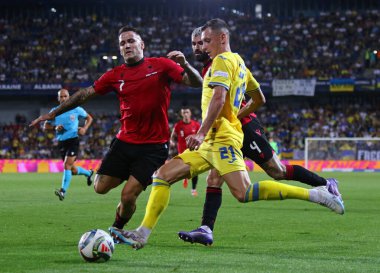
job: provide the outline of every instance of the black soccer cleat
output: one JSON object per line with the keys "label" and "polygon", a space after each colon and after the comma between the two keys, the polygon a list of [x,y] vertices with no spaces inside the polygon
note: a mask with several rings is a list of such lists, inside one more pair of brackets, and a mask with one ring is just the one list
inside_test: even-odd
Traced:
{"label": "black soccer cleat", "polygon": [[59,200],[62,201],[63,201],[65,197],[65,193],[62,189],[59,189],[55,190],[55,195],[58,196]]}
{"label": "black soccer cleat", "polygon": [[91,186],[92,182],[92,176],[94,172],[93,170],[90,170],[90,174],[87,178],[87,185],[90,186]]}

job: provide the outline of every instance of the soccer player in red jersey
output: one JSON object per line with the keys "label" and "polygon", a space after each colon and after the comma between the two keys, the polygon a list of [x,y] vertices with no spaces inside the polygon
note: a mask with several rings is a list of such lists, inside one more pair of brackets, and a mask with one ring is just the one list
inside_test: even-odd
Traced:
{"label": "soccer player in red jersey", "polygon": [[[182,120],[175,124],[172,132],[171,137],[170,145],[177,145],[177,150],[179,154],[183,152],[187,149],[186,140],[187,136],[194,134],[196,134],[200,127],[200,123],[195,120],[191,119],[192,114],[191,109],[187,107],[182,107],[181,112]],[[192,179],[192,190],[191,192],[193,196],[198,196],[196,189],[197,184],[198,180],[198,176],[194,176]],[[184,187],[187,188],[187,178],[185,178],[184,183]]]}
{"label": "soccer player in red jersey", "polygon": [[[315,187],[322,186],[326,186],[331,193],[340,197],[336,180],[332,178],[325,179],[299,165],[284,165],[280,160],[271,147],[265,135],[265,131],[254,112],[265,103],[265,98],[258,84],[256,90],[246,90],[253,96],[249,101],[243,100],[241,105],[241,109],[238,115],[240,119],[244,136],[242,151],[244,156],[252,160],[257,164],[270,176],[276,180],[295,180]],[[201,226],[191,232],[182,231],[178,232],[179,238],[187,242],[209,245],[213,243],[213,238],[212,233],[217,214],[222,202],[222,186],[224,181],[216,170],[212,169],[209,173],[207,179],[207,187]],[[201,28],[196,28],[193,32],[191,37],[192,47],[195,59],[203,63],[202,77],[204,77],[212,63],[210,57],[202,50],[203,42],[201,39]]]}
{"label": "soccer player in red jersey", "polygon": [[41,116],[33,121],[30,126],[33,126],[44,120],[49,120],[77,106],[98,95],[103,95],[110,92],[114,92],[120,101],[121,127],[103,160],[95,177],[94,186],[96,193],[104,194],[128,180],[121,191],[121,199],[116,211],[116,215],[113,227],[123,228],[130,219],[136,208],[136,201],[141,192],[152,183],[152,173],[164,163],[168,155],[168,143],[170,136],[167,113],[171,94],[170,85],[172,81],[194,87],[202,87],[202,78],[195,68],[188,63],[182,53],[177,51],[170,52],[166,58],[145,58],[143,53],[145,45],[137,29],[125,25],[119,31],[119,49],[125,63],[112,69],[104,74],[89,87],[80,90],[50,113]]}

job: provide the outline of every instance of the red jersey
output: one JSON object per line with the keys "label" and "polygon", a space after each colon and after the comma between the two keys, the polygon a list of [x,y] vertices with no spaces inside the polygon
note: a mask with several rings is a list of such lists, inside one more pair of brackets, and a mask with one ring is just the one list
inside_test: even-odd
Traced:
{"label": "red jersey", "polygon": [[212,61],[210,58],[206,64],[205,63],[202,69],[201,74],[201,75],[203,79],[205,75],[212,63]]}
{"label": "red jersey", "polygon": [[[249,115],[244,117],[240,120],[242,125],[244,125],[250,122],[252,119],[257,117],[255,113],[250,113]],[[212,63],[212,62],[211,58],[206,64],[204,64],[201,74],[202,76],[203,79],[204,77]],[[244,99],[241,104],[241,108],[245,106],[246,105],[246,101]]]}
{"label": "red jersey", "polygon": [[179,84],[182,80],[184,70],[172,60],[164,58],[145,58],[133,65],[129,65],[125,64],[118,66],[102,75],[99,79],[94,82],[95,93],[103,95],[112,91],[116,93],[120,103],[121,127],[116,137],[120,140],[128,143],[137,144],[155,144],[167,142],[170,138],[167,112],[169,105],[171,93],[170,84],[173,80]]}
{"label": "red jersey", "polygon": [[200,127],[200,125],[198,122],[194,120],[190,120],[190,122],[186,123],[182,120],[181,120],[174,125],[173,129],[177,136],[177,147],[178,153],[181,153],[187,149],[186,140],[185,140],[187,136],[197,133]]}

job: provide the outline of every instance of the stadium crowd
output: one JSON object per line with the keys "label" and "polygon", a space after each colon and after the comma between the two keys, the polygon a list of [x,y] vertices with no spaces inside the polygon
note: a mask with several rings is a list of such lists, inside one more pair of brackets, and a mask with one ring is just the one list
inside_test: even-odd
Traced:
{"label": "stadium crowd", "polygon": [[[141,29],[147,46],[144,52],[146,56],[165,56],[170,51],[176,49],[183,51],[189,59],[193,60],[190,39],[191,30],[207,21],[210,17],[178,15],[174,17],[147,13],[126,17],[122,9],[112,9],[112,14],[102,10],[83,10],[82,14],[53,12],[23,16],[19,14],[0,16],[0,83],[90,83],[105,71],[121,62],[115,38],[119,28],[127,23]],[[323,12],[309,16],[301,15],[279,19],[274,16],[264,16],[261,20],[240,12],[225,12],[221,17],[227,21],[233,33],[234,45],[233,51],[237,51],[242,55],[258,81],[275,79],[310,78],[326,79],[346,77],[355,78],[369,78],[380,77],[380,50],[378,38],[380,34],[380,13],[377,9],[368,11]],[[267,135],[272,137],[278,142],[283,158],[303,158],[304,137],[380,137],[380,119],[377,100],[372,102],[357,102],[309,105],[268,103],[258,112],[258,116],[267,131]],[[0,124],[0,158],[59,158],[53,133],[45,133],[39,128],[28,129],[28,117],[17,115],[11,124]],[[79,158],[101,158],[119,128],[118,114],[96,114],[92,125],[85,136],[81,137]],[[180,118],[172,108],[169,114],[171,126]],[[200,109],[193,109],[193,115],[200,120]],[[201,67],[200,63],[195,62],[196,66]]]}
{"label": "stadium crowd", "polygon": [[[118,64],[121,60],[115,40],[118,28],[127,23],[140,28],[147,45],[146,56],[165,56],[171,50],[182,50],[188,57],[192,55],[189,38],[193,29],[205,22],[208,18],[186,16],[172,17],[155,16],[148,14],[142,17],[129,17],[128,23],[120,12],[119,17],[89,13],[82,17],[66,14],[52,13],[48,16],[44,15],[31,17],[5,17],[0,20],[0,83],[33,83],[37,82],[66,83],[92,81],[108,68]],[[232,49],[238,52],[245,58],[247,66],[251,69],[258,80],[271,80],[275,78],[308,78],[313,77],[327,79],[338,77],[354,77],[373,76],[380,73],[380,50],[378,40],[380,33],[380,12],[375,10],[360,13],[353,11],[326,13],[321,12],[318,16],[307,17],[301,16],[281,20],[274,17],[265,17],[259,20],[245,14],[225,14],[224,19],[228,21],[235,36],[233,36],[235,48]],[[369,68],[372,74],[367,76]]]}
{"label": "stadium crowd", "polygon": [[[265,106],[257,113],[259,118],[266,130],[267,136],[273,137],[278,143],[282,157],[286,159],[303,159],[305,137],[380,137],[380,116],[375,102],[365,104],[361,102],[351,103],[344,102],[331,105],[323,105],[319,104],[314,106],[280,104],[272,103]],[[28,128],[29,119],[21,115],[17,115],[13,123],[0,125],[0,158],[19,158],[23,159],[44,158],[60,158],[53,132],[44,133],[41,128]],[[114,114],[95,114],[93,124],[85,135],[80,138],[79,158],[84,159],[102,158],[119,127],[118,115]],[[170,127],[180,119],[178,112],[170,108],[169,115]],[[200,109],[193,109],[193,118],[200,120]]]}

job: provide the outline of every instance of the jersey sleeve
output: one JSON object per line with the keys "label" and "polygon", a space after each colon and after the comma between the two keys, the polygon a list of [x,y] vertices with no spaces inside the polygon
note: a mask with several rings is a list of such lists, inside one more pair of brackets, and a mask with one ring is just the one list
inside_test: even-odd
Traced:
{"label": "jersey sleeve", "polygon": [[86,118],[88,115],[88,113],[81,107],[77,107],[78,115],[78,117]]}
{"label": "jersey sleeve", "polygon": [[106,94],[110,92],[114,91],[113,85],[112,85],[114,81],[114,76],[113,78],[114,73],[113,70],[110,70],[103,74],[99,79],[94,82],[93,87],[96,93],[102,95]]}
{"label": "jersey sleeve", "polygon": [[248,68],[247,71],[247,84],[246,93],[251,97],[252,97],[252,93],[256,90],[259,89],[260,85],[257,81],[253,76],[250,70]]}
{"label": "jersey sleeve", "polygon": [[169,59],[165,58],[160,58],[160,60],[164,67],[170,79],[177,83],[181,83],[183,78],[184,70],[180,65]]}
{"label": "jersey sleeve", "polygon": [[231,74],[231,69],[229,69],[227,62],[227,58],[222,55],[218,55],[213,61],[212,63],[211,70],[211,75],[209,83],[209,87],[220,86],[224,87],[227,91],[229,91],[231,84],[232,75]]}

